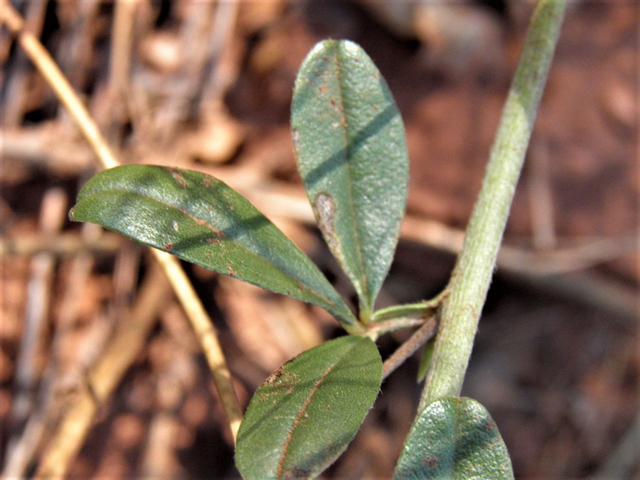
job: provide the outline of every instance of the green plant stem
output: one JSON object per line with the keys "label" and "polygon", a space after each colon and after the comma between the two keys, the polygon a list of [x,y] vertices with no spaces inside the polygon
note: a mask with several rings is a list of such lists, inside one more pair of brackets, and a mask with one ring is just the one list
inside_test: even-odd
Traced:
{"label": "green plant stem", "polygon": [[378,310],[373,313],[372,320],[374,324],[393,319],[396,319],[404,317],[419,317],[423,318],[431,312],[435,311],[442,303],[449,292],[448,288],[446,288],[436,296],[431,299],[412,304],[397,305]]}
{"label": "green plant stem", "polygon": [[423,409],[430,403],[446,396],[459,396],[467,367],[479,319],[491,279],[515,189],[520,173],[533,126],[566,9],[566,0],[540,0],[534,12],[522,55],[504,108],[485,174],[481,191],[473,211],[467,230],[463,248],[458,258],[451,281],[451,292],[444,302],[440,314],[440,326],[431,365],[426,380],[419,409]]}

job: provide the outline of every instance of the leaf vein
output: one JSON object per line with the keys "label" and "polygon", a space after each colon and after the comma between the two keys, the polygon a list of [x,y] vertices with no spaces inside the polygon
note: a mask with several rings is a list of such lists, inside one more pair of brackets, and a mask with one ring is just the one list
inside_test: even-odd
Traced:
{"label": "leaf vein", "polygon": [[[336,46],[335,53],[336,74],[339,86],[340,98],[339,104],[342,115],[342,124],[344,128],[346,161],[345,164],[347,172],[349,191],[350,212],[356,212],[355,195],[353,189],[353,176],[351,171],[350,158],[350,150],[349,127],[346,116],[345,100],[343,82],[339,56],[339,45]],[[359,282],[361,285],[361,302],[369,301],[368,285],[365,270],[364,260],[362,256],[360,236],[360,230],[361,224],[357,214],[350,219],[356,226],[354,233],[356,244],[359,247],[355,249],[360,270],[359,275],[363,276],[355,283],[357,289]],[[354,271],[354,281],[357,278]]]}
{"label": "leaf vein", "polygon": [[336,366],[339,362],[336,362],[327,369],[318,380],[313,387],[297,415],[288,434],[284,444],[282,454],[278,464],[277,477],[280,478],[283,472],[284,466],[284,461],[292,438],[295,430],[299,424],[312,398],[320,385],[329,374]]}
{"label": "leaf vein", "polygon": [[[303,289],[320,300],[331,306],[335,306],[335,302],[314,289],[308,285],[300,278],[284,270],[269,259],[256,253],[254,251],[238,242],[235,242],[239,245],[249,254],[264,260],[274,268],[281,272],[285,275],[296,280]],[[136,194],[170,208],[175,209],[194,221],[199,226],[203,226],[209,229],[219,236],[228,239],[230,238],[222,231],[217,229],[206,220],[202,219],[186,210],[161,200],[155,197],[136,192]],[[262,273],[245,265],[243,269],[252,271],[257,275]],[[220,273],[231,276],[229,273],[221,270]],[[131,192],[124,190],[127,194]]]}

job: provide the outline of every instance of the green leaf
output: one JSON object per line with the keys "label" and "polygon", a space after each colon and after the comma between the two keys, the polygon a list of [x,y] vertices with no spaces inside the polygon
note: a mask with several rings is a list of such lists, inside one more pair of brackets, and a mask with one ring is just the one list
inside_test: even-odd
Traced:
{"label": "green leaf", "polygon": [[436,336],[434,336],[428,340],[423,349],[421,360],[418,368],[417,377],[417,382],[422,382],[425,378],[430,366],[434,351],[435,346]]}
{"label": "green leaf", "polygon": [[171,253],[183,259],[212,270],[325,308],[347,326],[355,325],[355,318],[347,305],[311,260],[245,198],[222,182],[210,176],[197,172],[146,165],[127,165],[101,172],[88,181],[79,194],[77,203],[69,214],[73,221],[93,222],[120,233],[139,242]]}
{"label": "green leaf", "polygon": [[428,405],[420,414],[411,429],[406,441],[394,475],[394,480],[443,479],[461,480],[476,479],[480,480],[507,479],[514,479],[511,463],[508,452],[495,423],[486,409],[477,401],[467,398],[446,397]]}
{"label": "green leaf", "polygon": [[315,477],[332,463],[344,450],[355,435],[375,400],[381,384],[382,362],[375,344],[369,337],[345,336],[325,343],[305,352],[282,366],[259,387],[251,401],[239,430],[236,451],[236,465],[245,479],[299,479]]}
{"label": "green leaf", "polygon": [[292,108],[292,128],[298,166],[318,223],[328,245],[354,285],[360,299],[361,318],[368,320],[378,293],[390,267],[406,205],[408,178],[408,157],[403,123],[390,91],[373,62],[359,46],[349,41],[324,41],[315,46],[303,63],[296,80]]}

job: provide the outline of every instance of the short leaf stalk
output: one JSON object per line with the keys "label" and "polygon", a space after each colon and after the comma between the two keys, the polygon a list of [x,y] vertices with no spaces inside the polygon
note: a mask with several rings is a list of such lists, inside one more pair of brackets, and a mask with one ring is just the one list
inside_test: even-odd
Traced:
{"label": "short leaf stalk", "polygon": [[504,109],[490,156],[481,191],[467,229],[464,246],[458,258],[450,284],[451,289],[440,310],[440,326],[430,367],[427,375],[419,409],[421,411],[432,402],[447,396],[459,396],[468,364],[479,319],[485,300],[514,194],[537,113],[540,101],[566,9],[566,0],[539,0],[533,16],[521,58]]}
{"label": "short leaf stalk", "polygon": [[406,317],[414,317],[423,318],[438,308],[449,293],[449,289],[445,288],[441,293],[431,299],[417,303],[391,306],[376,311],[373,315],[373,323],[381,323],[388,320]]}

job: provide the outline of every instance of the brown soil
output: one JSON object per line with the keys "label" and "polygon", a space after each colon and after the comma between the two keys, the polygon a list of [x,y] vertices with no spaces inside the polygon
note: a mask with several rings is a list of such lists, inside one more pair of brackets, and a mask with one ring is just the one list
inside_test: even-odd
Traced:
{"label": "brown soil", "polygon": [[[481,0],[427,7],[401,2],[355,1],[240,2],[236,24],[226,35],[214,17],[228,14],[231,3],[191,2],[138,3],[134,28],[113,44],[117,21],[112,3],[86,5],[81,2],[26,2],[24,16],[80,93],[123,163],[159,163],[212,172],[245,194],[320,265],[346,297],[354,294],[304,213],[297,212],[303,193],[295,165],[288,123],[293,81],[304,56],[319,38],[349,38],[359,43],[376,62],[394,94],[405,121],[411,165],[408,213],[414,222],[431,221],[444,228],[463,230],[469,218],[531,12],[531,3]],[[640,188],[638,129],[640,10],[632,0],[612,2],[571,2],[506,232],[504,252],[485,307],[463,393],[482,402],[494,417],[509,449],[517,478],[640,478],[640,456],[637,448],[622,449],[638,425],[640,354],[638,347],[638,228]],[[24,248],[41,241],[40,255],[2,252],[0,347],[0,453],[9,468],[11,442],[23,440],[28,422],[42,427],[21,472],[33,474],[48,448],[61,418],[91,386],[88,374],[126,321],[140,285],[148,280],[150,259],[139,246],[69,223],[65,217],[80,187],[96,169],[95,158],[48,87],[2,27],[0,45],[2,64],[2,154],[0,209],[3,247]],[[87,439],[68,469],[73,478],[237,478],[230,438],[209,369],[181,308],[167,295],[131,368],[98,410]],[[259,384],[290,357],[340,332],[327,313],[195,267],[185,267],[219,331],[243,407]],[[415,413],[421,387],[415,380],[419,357],[415,355],[384,383],[382,393],[352,446],[322,478],[389,478]],[[455,245],[412,230],[408,223],[378,306],[428,299],[445,285],[454,262]],[[408,336],[404,333],[383,338],[379,346],[385,358]],[[407,5],[414,9],[411,21],[401,15]],[[94,247],[80,249],[81,236]],[[73,243],[64,250],[63,235]]]}

